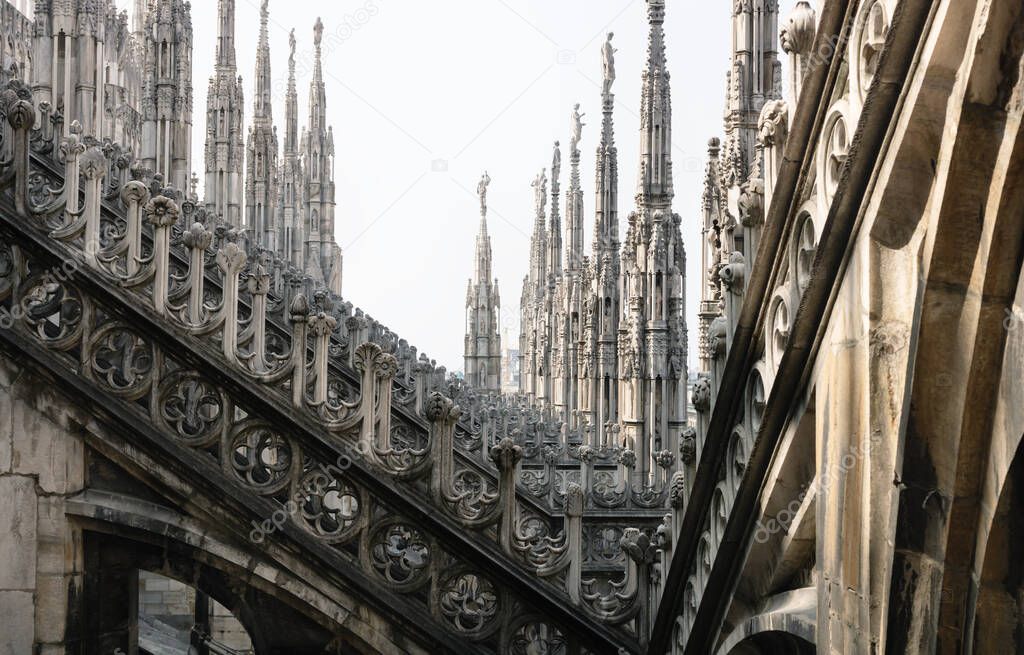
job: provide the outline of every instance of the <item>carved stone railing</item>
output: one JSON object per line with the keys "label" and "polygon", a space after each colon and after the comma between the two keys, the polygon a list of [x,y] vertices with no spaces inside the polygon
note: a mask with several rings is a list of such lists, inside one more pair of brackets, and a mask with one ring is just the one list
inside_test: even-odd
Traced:
{"label": "carved stone railing", "polygon": [[[554,488],[565,514],[564,529],[515,493],[524,448],[505,432],[492,430],[479,443],[497,473],[495,482],[477,468],[459,467],[459,407],[437,388],[442,381],[425,365],[416,370],[369,339],[358,319],[340,336],[330,297],[315,293],[311,302],[295,280],[258,253],[253,262],[234,230],[181,221],[196,210],[176,192],[131,170],[130,157],[111,144],[97,144],[74,126],[58,148],[47,107],[34,108],[27,88],[12,82],[0,100],[4,121],[0,202],[10,204],[5,221],[67,263],[73,273],[42,269],[25,250],[9,245],[0,252],[1,298],[17,329],[33,336],[41,347],[72,355],[67,363],[109,395],[142,411],[173,440],[217,457],[225,474],[257,495],[297,509],[287,517],[329,544],[365,544],[381,531],[360,508],[373,494],[370,488],[347,480],[330,461],[312,461],[302,431],[284,433],[194,366],[189,366],[120,318],[124,309],[92,297],[76,284],[79,273],[111,290],[109,294],[148,317],[177,338],[182,348],[198,352],[209,369],[225,371],[317,439],[325,439],[369,471],[375,471],[436,507],[397,530],[430,532],[433,511],[468,530],[472,542],[485,551],[490,540],[505,554],[498,568],[517,567],[539,579],[567,604],[581,607],[580,619],[623,627],[604,636],[625,645],[645,638],[650,608],[650,536],[636,527],[619,528],[621,537],[593,534],[608,528],[596,522],[588,535],[584,526],[585,488],[594,489],[601,470],[595,460],[609,458],[578,447],[580,482],[567,477]],[[402,374],[414,387],[402,386],[429,426],[395,406],[395,378]],[[505,636],[513,628],[510,617],[468,631],[468,638],[487,640],[500,623]],[[30,149],[63,165],[63,177],[30,159]],[[401,593],[428,583],[406,584],[385,576],[385,583]],[[360,550],[359,563],[373,573],[373,551]],[[629,469],[629,456],[617,457],[620,474]],[[444,610],[437,618],[459,633]],[[429,583],[435,592],[445,584],[435,575]],[[478,587],[479,575],[456,583]],[[443,553],[447,545],[437,534],[432,542]],[[411,555],[404,550],[397,566],[408,565]],[[657,524],[641,516],[638,527]],[[612,548],[594,548],[600,537]]]}

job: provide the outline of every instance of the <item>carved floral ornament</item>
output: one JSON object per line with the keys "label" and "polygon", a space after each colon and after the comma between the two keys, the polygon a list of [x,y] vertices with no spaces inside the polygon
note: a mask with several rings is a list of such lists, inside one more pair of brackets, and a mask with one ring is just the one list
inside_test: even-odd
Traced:
{"label": "carved floral ornament", "polygon": [[807,0],[800,0],[794,7],[786,24],[781,30],[780,39],[783,50],[788,54],[801,55],[808,55],[813,47],[817,26],[817,18],[815,10]]}

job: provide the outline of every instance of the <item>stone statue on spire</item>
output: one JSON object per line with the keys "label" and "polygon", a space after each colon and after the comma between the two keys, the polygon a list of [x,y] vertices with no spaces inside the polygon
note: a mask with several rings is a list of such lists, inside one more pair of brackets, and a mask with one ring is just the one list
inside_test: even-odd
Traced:
{"label": "stone statue on spire", "polygon": [[582,129],[584,125],[582,118],[585,114],[580,114],[580,104],[577,103],[574,108],[571,119],[571,152],[577,152],[579,143],[582,137]]}
{"label": "stone statue on spire", "polygon": [[557,188],[558,181],[560,177],[561,163],[562,157],[561,155],[560,142],[555,140],[554,147],[552,169],[552,184]]}
{"label": "stone statue on spire", "polygon": [[538,216],[542,216],[546,211],[547,193],[547,180],[546,169],[542,169],[540,173],[531,184],[534,189],[536,210]]}
{"label": "stone statue on spire", "polygon": [[314,45],[319,49],[321,45],[324,26],[320,17],[318,17],[314,29]]}
{"label": "stone statue on spire", "polygon": [[481,214],[485,216],[487,209],[487,195],[488,187],[491,181],[489,174],[485,171],[481,179],[478,184],[477,191],[480,200],[481,210]]}
{"label": "stone statue on spire", "polygon": [[290,31],[289,40],[289,46],[290,50],[289,59],[289,66],[293,68],[295,63],[296,43],[295,32],[294,28]]}
{"label": "stone statue on spire", "polygon": [[616,78],[615,67],[615,53],[618,51],[612,45],[612,40],[614,36],[614,32],[609,32],[606,41],[602,47],[602,55],[604,74],[604,79],[603,94],[608,96],[611,92],[612,85]]}

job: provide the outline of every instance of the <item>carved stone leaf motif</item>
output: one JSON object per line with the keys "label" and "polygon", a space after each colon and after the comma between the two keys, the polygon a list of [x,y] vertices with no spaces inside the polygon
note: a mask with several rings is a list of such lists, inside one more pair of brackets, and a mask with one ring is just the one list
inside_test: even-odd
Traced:
{"label": "carved stone leaf motif", "polygon": [[292,454],[294,450],[289,440],[268,427],[257,425],[241,428],[231,441],[231,469],[237,479],[247,486],[262,493],[274,493],[289,482],[288,473],[292,464]]}
{"label": "carved stone leaf motif", "polygon": [[24,311],[24,321],[43,341],[56,348],[61,348],[76,339],[82,333],[83,303],[80,293],[71,286],[57,281],[55,277],[45,274],[34,278],[27,283],[22,304]]}
{"label": "carved stone leaf motif", "polygon": [[439,604],[443,616],[451,627],[457,632],[468,635],[478,635],[487,631],[496,618],[499,608],[498,594],[490,581],[478,574],[469,572],[462,572],[449,577],[440,584]]}
{"label": "carved stone leaf motif", "polygon": [[565,655],[568,651],[568,646],[565,636],[556,628],[546,623],[539,621],[531,621],[521,626],[513,635],[510,641],[508,652],[514,655]]}
{"label": "carved stone leaf motif", "polygon": [[[360,517],[361,505],[358,492],[353,486],[334,474],[315,469],[304,476],[300,485],[302,492],[300,506],[303,525],[314,534],[329,541],[341,541],[354,535]],[[269,471],[286,471],[291,461],[281,461],[277,466],[267,465]],[[280,454],[276,443],[274,450],[267,450],[267,457],[281,457],[285,460],[291,459]]]}
{"label": "carved stone leaf motif", "polygon": [[148,343],[131,330],[117,325],[112,325],[100,330],[91,340],[91,359],[92,371],[101,386],[109,392],[134,399],[139,398],[147,392],[150,384],[153,361],[152,350]]}
{"label": "carved stone leaf motif", "polygon": [[219,437],[222,418],[222,400],[216,389],[207,383],[195,373],[180,372],[171,375],[161,383],[159,393],[161,404],[160,416],[170,430],[189,445],[198,446],[205,445]]}
{"label": "carved stone leaf motif", "polygon": [[401,523],[388,525],[377,530],[371,540],[371,558],[373,567],[382,578],[391,584],[405,587],[413,585],[425,579],[430,561],[430,548],[424,536],[414,528]]}

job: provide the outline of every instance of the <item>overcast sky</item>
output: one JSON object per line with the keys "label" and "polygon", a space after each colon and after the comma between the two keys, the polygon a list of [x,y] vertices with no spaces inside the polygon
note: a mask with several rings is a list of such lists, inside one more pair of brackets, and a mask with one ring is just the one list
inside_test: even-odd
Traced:
{"label": "overcast sky", "polygon": [[[307,123],[308,85],[312,70],[312,32],[317,15],[325,25],[325,72],[329,122],[335,127],[338,240],[344,251],[344,296],[452,371],[462,369],[466,283],[472,274],[474,244],[479,218],[475,186],[485,168],[491,176],[489,229],[493,239],[495,276],[499,278],[505,326],[511,341],[517,342],[519,297],[527,266],[534,207],[530,183],[542,167],[550,167],[553,141],[569,142],[569,112],[578,101],[586,113],[581,168],[585,197],[587,250],[593,226],[594,160],[600,117],[601,44],[607,31],[614,31],[617,52],[616,131],[620,157],[620,221],[632,210],[638,156],[640,80],[647,38],[645,0],[270,0],[270,44],[275,85],[274,112],[282,139],[289,29],[297,29],[300,127]],[[681,215],[687,254],[687,319],[691,334],[690,361],[694,362],[699,279],[700,199],[708,139],[721,133],[730,44],[730,0],[669,0],[666,19],[667,49],[673,84],[675,211]],[[195,112],[193,166],[202,168],[207,82],[214,69],[217,1],[193,0]],[[251,119],[255,57],[259,26],[259,0],[236,0],[237,59],[246,90],[246,130]],[[564,146],[563,201],[568,182],[568,152]],[[782,2],[785,17],[793,0]]]}

